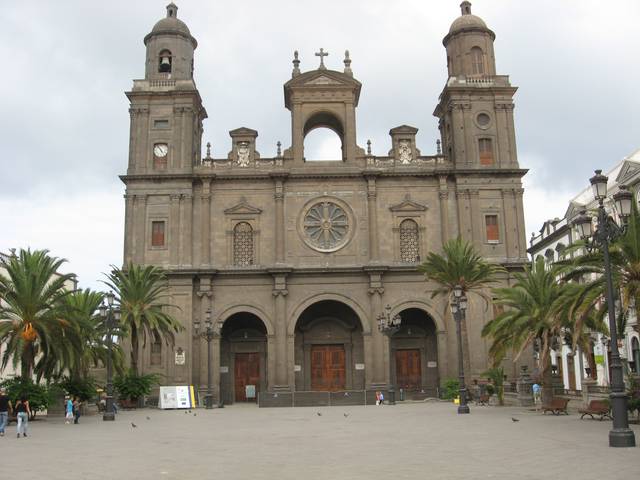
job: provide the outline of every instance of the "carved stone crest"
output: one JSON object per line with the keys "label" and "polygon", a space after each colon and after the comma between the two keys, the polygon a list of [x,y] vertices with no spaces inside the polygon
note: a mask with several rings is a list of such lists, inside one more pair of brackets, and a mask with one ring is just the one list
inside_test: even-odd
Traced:
{"label": "carved stone crest", "polygon": [[243,167],[248,167],[250,162],[250,155],[249,142],[238,142],[237,147],[237,162],[238,166]]}
{"label": "carved stone crest", "polygon": [[410,142],[407,140],[400,140],[398,144],[398,159],[401,164],[410,164],[413,159]]}

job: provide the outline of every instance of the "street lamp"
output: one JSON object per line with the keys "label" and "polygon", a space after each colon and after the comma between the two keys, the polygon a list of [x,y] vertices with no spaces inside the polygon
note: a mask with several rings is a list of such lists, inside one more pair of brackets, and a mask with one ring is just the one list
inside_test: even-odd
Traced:
{"label": "street lamp", "polygon": [[467,403],[467,391],[465,383],[464,371],[463,352],[461,325],[464,320],[467,307],[467,300],[461,285],[456,285],[453,290],[453,296],[451,300],[451,308],[456,324],[456,331],[458,347],[458,359],[459,381],[459,399],[458,414],[467,414],[471,412]]}
{"label": "street lamp", "polygon": [[391,338],[400,328],[401,318],[399,314],[392,316],[391,313],[391,307],[387,304],[384,312],[380,313],[377,318],[379,331],[389,338],[389,374],[388,397],[388,405],[395,405],[395,391],[393,383],[392,357]]}
{"label": "street lamp", "polygon": [[625,390],[622,365],[618,348],[615,314],[615,304],[610,261],[609,244],[624,234],[627,228],[628,219],[631,213],[633,194],[627,190],[626,186],[620,185],[619,190],[613,197],[616,210],[623,226],[619,226],[605,210],[604,201],[607,195],[607,186],[608,178],[598,169],[590,180],[595,198],[598,202],[598,207],[596,219],[598,227],[593,231],[592,218],[583,210],[574,222],[581,236],[585,241],[587,250],[600,249],[603,253],[609,326],[611,340],[610,344],[611,352],[611,384],[610,402],[612,407],[613,427],[609,434],[609,447],[635,447],[635,436],[633,431],[629,428],[627,406],[628,399]]}
{"label": "street lamp", "polygon": [[212,400],[213,397],[212,392],[212,383],[211,360],[211,341],[216,337],[217,337],[220,331],[220,325],[214,328],[211,318],[211,310],[209,307],[205,314],[204,330],[200,331],[201,326],[199,320],[194,320],[194,327],[195,337],[203,338],[207,343],[207,393],[205,397],[205,409],[213,409]]}
{"label": "street lamp", "polygon": [[121,316],[121,310],[116,305],[114,308],[114,302],[115,296],[112,291],[106,294],[107,304],[102,303],[99,307],[99,313],[106,326],[107,358],[106,365],[107,374],[106,383],[106,388],[105,409],[103,415],[103,421],[115,421],[115,416],[113,402],[112,362],[113,348],[113,327],[119,323]]}

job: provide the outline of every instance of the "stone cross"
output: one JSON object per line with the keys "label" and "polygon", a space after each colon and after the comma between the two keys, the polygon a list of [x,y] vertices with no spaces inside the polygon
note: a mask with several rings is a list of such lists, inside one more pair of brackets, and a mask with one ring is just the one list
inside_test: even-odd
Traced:
{"label": "stone cross", "polygon": [[323,57],[327,56],[330,54],[328,52],[324,52],[323,48],[320,48],[320,52],[316,52],[315,55],[316,56],[320,57],[320,66],[317,68],[320,69],[326,69],[326,68],[323,61]]}

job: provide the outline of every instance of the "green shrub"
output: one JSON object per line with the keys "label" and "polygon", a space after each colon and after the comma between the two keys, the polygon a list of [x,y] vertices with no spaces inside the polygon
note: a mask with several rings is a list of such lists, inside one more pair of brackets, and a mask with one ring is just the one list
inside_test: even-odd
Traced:
{"label": "green shrub", "polygon": [[95,380],[91,377],[83,378],[74,378],[64,377],[62,381],[57,385],[69,395],[73,397],[78,397],[80,401],[86,401],[94,399],[97,393]]}
{"label": "green shrub", "polygon": [[127,399],[134,401],[146,395],[149,395],[153,386],[159,383],[160,376],[156,374],[148,374],[136,375],[133,370],[130,370],[123,375],[117,376],[114,380],[114,386],[119,394],[120,398]]}
{"label": "green shrub", "polygon": [[495,388],[493,384],[487,384],[485,387],[487,394],[490,396],[494,395],[495,391]]}
{"label": "green shrub", "polygon": [[33,418],[37,411],[46,410],[51,402],[51,396],[48,387],[45,385],[34,383],[32,379],[28,378],[24,379],[21,377],[14,378],[5,380],[0,383],[0,387],[6,388],[8,396],[14,406],[18,399],[24,396],[28,399]]}
{"label": "green shrub", "polygon": [[451,400],[459,396],[459,380],[450,378],[452,379],[445,379],[443,383],[442,392],[442,398],[447,400]]}

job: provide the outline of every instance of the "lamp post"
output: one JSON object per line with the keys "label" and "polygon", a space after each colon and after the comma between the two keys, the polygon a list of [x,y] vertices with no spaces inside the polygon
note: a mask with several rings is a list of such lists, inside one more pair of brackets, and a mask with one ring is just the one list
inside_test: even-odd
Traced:
{"label": "lamp post", "polygon": [[377,318],[379,331],[389,338],[389,374],[388,397],[388,405],[395,405],[395,391],[392,378],[393,380],[391,337],[399,330],[401,322],[401,318],[399,314],[392,316],[391,313],[391,307],[387,304],[384,312],[380,313]]}
{"label": "lamp post", "polygon": [[113,346],[113,325],[119,323],[121,316],[121,312],[119,308],[114,306],[115,295],[110,291],[106,296],[107,304],[102,303],[99,308],[100,315],[104,322],[106,327],[107,354],[106,367],[107,372],[106,387],[105,410],[103,414],[103,421],[115,421],[115,416],[113,402],[112,362]]}
{"label": "lamp post", "polygon": [[458,414],[469,414],[470,410],[467,401],[467,391],[465,383],[464,371],[463,352],[461,325],[464,320],[467,307],[467,300],[461,285],[456,285],[453,290],[453,296],[451,300],[451,308],[456,324],[456,331],[458,347],[458,359],[459,381],[459,399]]}
{"label": "lamp post", "polygon": [[597,226],[593,232],[593,219],[583,211],[574,222],[589,251],[600,249],[603,254],[609,326],[611,340],[610,344],[611,352],[611,387],[610,400],[612,408],[613,426],[609,433],[609,447],[635,447],[635,436],[628,423],[627,401],[620,355],[618,348],[615,314],[615,303],[609,249],[609,244],[625,233],[628,219],[631,213],[633,194],[627,190],[626,186],[620,185],[619,190],[613,197],[614,203],[622,224],[620,227],[605,210],[604,201],[607,195],[607,187],[608,177],[602,175],[601,170],[596,170],[594,175],[590,180],[595,198],[599,202],[596,216]]}
{"label": "lamp post", "polygon": [[196,320],[194,322],[195,337],[202,338],[207,342],[207,393],[205,397],[205,409],[213,409],[212,394],[212,383],[211,360],[211,341],[219,335],[219,328],[215,328],[211,320],[211,308],[207,309],[205,316],[204,330],[200,331],[201,326],[200,321]]}

